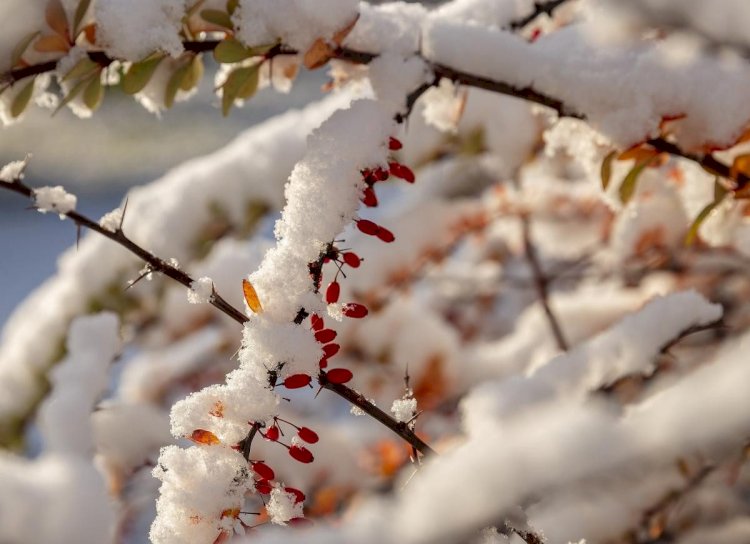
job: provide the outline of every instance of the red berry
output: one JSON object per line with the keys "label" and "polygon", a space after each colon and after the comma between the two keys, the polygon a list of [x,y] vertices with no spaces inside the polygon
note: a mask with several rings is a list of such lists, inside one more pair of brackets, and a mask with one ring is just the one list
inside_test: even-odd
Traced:
{"label": "red berry", "polygon": [[361,219],[357,221],[357,226],[359,230],[365,234],[372,235],[376,235],[379,229],[379,226],[373,222],[368,220]]}
{"label": "red berry", "polygon": [[319,362],[319,368],[324,369],[328,366],[328,357],[325,356],[321,358]]}
{"label": "red berry", "polygon": [[302,446],[296,445],[291,445],[288,451],[290,455],[296,460],[303,463],[309,463],[313,462],[314,458],[311,452],[306,448]]}
{"label": "red berry", "polygon": [[364,189],[362,201],[365,206],[372,207],[376,207],[378,204],[378,200],[374,190],[369,186]]}
{"label": "red berry", "polygon": [[274,425],[267,430],[264,436],[267,440],[274,441],[278,440],[279,436],[279,428]]}
{"label": "red berry", "polygon": [[298,527],[308,527],[314,524],[313,523],[312,521],[306,518],[302,517],[297,517],[289,520],[288,523],[293,526]]}
{"label": "red berry", "polygon": [[324,322],[322,318],[316,314],[312,314],[311,319],[311,325],[312,329],[316,331],[320,330],[324,328]]}
{"label": "red berry", "polygon": [[330,283],[326,291],[325,299],[328,304],[332,304],[337,302],[339,298],[340,292],[340,284],[335,281]]}
{"label": "red berry", "polygon": [[339,351],[340,347],[338,344],[330,343],[323,346],[323,351],[326,358],[329,358],[335,355]]}
{"label": "red berry", "polygon": [[298,436],[304,441],[311,444],[315,443],[319,441],[319,437],[314,431],[306,427],[303,427],[298,430]]}
{"label": "red berry", "polygon": [[347,369],[341,368],[337,368],[331,370],[326,373],[326,377],[329,382],[336,384],[342,384],[346,383],[352,379],[353,375],[351,371]]}
{"label": "red berry", "polygon": [[327,344],[331,342],[335,339],[337,335],[336,331],[329,329],[323,329],[315,334],[315,340],[323,344]]}
{"label": "red berry", "polygon": [[348,265],[353,268],[357,268],[360,266],[361,260],[359,256],[352,252],[346,252],[342,254],[344,262]]}
{"label": "red berry", "polygon": [[255,473],[263,480],[272,480],[275,478],[275,474],[273,470],[269,466],[262,462],[255,462],[251,464]]}
{"label": "red berry", "polygon": [[368,310],[364,305],[356,303],[348,303],[343,306],[342,312],[345,316],[353,318],[364,318],[368,314]]}
{"label": "red berry", "polygon": [[395,176],[405,180],[410,183],[414,183],[415,179],[415,176],[412,170],[406,166],[396,162],[390,162],[389,165],[390,173]]}
{"label": "red berry", "polygon": [[284,386],[289,389],[293,389],[300,388],[304,387],[311,383],[311,377],[306,374],[295,374],[287,377],[284,381]]}
{"label": "red berry", "polygon": [[393,137],[389,137],[389,149],[392,150],[398,150],[402,148],[403,146],[401,142],[397,139]]}
{"label": "red berry", "polygon": [[379,167],[372,171],[372,177],[377,181],[384,181],[388,179],[390,175],[388,171],[389,170],[387,170],[383,168]]}
{"label": "red berry", "polygon": [[257,491],[261,494],[270,494],[272,488],[268,481],[262,480],[255,483],[255,487]]}
{"label": "red berry", "polygon": [[384,242],[389,243],[393,242],[395,239],[395,237],[391,231],[383,227],[379,227],[378,234],[377,232],[377,237]]}
{"label": "red berry", "polygon": [[304,493],[301,491],[295,488],[289,487],[285,487],[284,490],[287,493],[291,494],[295,496],[295,503],[299,503],[304,501],[306,497]]}

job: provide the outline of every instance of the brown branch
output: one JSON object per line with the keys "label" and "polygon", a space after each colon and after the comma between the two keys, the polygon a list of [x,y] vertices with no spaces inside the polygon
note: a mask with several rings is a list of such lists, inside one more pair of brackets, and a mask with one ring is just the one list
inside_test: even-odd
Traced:
{"label": "brown branch", "polygon": [[566,352],[569,348],[569,345],[565,338],[562,329],[556,316],[552,310],[549,303],[549,285],[550,281],[543,270],[534,245],[531,238],[530,227],[530,220],[527,214],[520,214],[521,221],[525,254],[531,268],[536,290],[548,321],[549,325],[559,349]]}
{"label": "brown branch", "polygon": [[[159,272],[189,288],[194,280],[187,274],[164,261],[143,248],[128,238],[120,228],[114,232],[103,228],[98,223],[75,211],[62,214],[79,226],[87,228],[115,242],[144,260],[154,272]],[[424,455],[435,452],[410,429],[381,410],[361,395],[343,384],[333,384],[322,378],[320,382],[321,386],[337,394],[380,422]],[[248,317],[229,303],[214,291],[210,304],[242,325],[248,321]],[[10,183],[0,182],[0,187],[33,199],[34,190],[17,179]],[[258,430],[254,424],[247,437],[241,442],[244,454],[246,449],[249,456],[250,443]],[[297,316],[305,315],[304,309]]]}

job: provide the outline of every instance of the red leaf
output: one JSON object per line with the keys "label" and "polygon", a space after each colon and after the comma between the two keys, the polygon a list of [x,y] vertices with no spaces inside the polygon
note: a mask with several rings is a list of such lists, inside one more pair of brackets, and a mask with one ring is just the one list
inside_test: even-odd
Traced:
{"label": "red leaf", "polygon": [[287,377],[284,381],[284,386],[289,389],[293,389],[300,388],[307,386],[311,381],[311,377],[306,374],[295,374]]}
{"label": "red leaf", "polygon": [[342,312],[345,316],[353,318],[364,318],[368,314],[368,310],[364,305],[356,303],[348,303],[343,306]]}
{"label": "red leaf", "polygon": [[342,368],[337,368],[331,370],[326,373],[326,376],[329,382],[336,384],[343,384],[349,382],[353,378],[353,374],[350,370]]}
{"label": "red leaf", "polygon": [[290,455],[296,460],[303,463],[309,463],[313,462],[314,458],[311,452],[305,447],[296,445],[291,445],[288,451]]}
{"label": "red leaf", "polygon": [[337,335],[336,331],[329,329],[323,329],[315,334],[316,341],[317,341],[323,344],[327,344],[331,342],[335,339]]}
{"label": "red leaf", "polygon": [[359,230],[365,234],[372,235],[376,235],[380,227],[372,221],[366,220],[360,219],[362,220],[357,221],[357,226]]}
{"label": "red leaf", "polygon": [[384,242],[389,243],[395,241],[395,237],[391,231],[383,227],[379,227],[379,229],[377,233],[377,237]]}
{"label": "red leaf", "polygon": [[352,252],[346,252],[342,254],[344,262],[348,265],[353,268],[357,268],[360,266],[361,260],[359,256]]}
{"label": "red leaf", "polygon": [[295,488],[290,487],[286,487],[285,486],[284,491],[295,496],[295,503],[299,503],[304,501],[306,497],[304,493],[301,491]]}
{"label": "red leaf", "polygon": [[340,346],[338,344],[330,343],[323,346],[323,351],[326,359],[334,356],[340,350]]}
{"label": "red leaf", "polygon": [[330,304],[336,303],[338,301],[340,293],[340,284],[335,281],[330,283],[327,289],[325,298],[327,303]]}
{"label": "red leaf", "polygon": [[298,431],[298,436],[304,441],[311,444],[318,442],[319,438],[317,434],[312,430],[306,427],[301,427]]}
{"label": "red leaf", "polygon": [[392,150],[398,150],[402,148],[403,147],[402,142],[397,139],[393,137],[389,137],[389,149]]}
{"label": "red leaf", "polygon": [[275,478],[275,474],[273,470],[269,466],[262,462],[255,462],[251,464],[253,469],[258,475],[263,480],[272,480]]}

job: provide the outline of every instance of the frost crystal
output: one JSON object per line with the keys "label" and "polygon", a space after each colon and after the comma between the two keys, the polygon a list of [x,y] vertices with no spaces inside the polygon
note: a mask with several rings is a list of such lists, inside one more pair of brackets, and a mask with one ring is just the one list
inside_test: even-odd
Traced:
{"label": "frost crystal", "polygon": [[66,192],[62,186],[57,186],[53,187],[42,187],[34,190],[34,203],[37,209],[42,213],[52,212],[59,214],[60,219],[64,219],[65,215],[75,209],[77,201],[76,196]]}
{"label": "frost crystal", "polygon": [[202,277],[193,282],[190,287],[187,294],[188,300],[191,304],[198,304],[210,302],[213,296],[213,281],[208,277]]}
{"label": "frost crystal", "polygon": [[413,418],[417,410],[417,400],[412,397],[410,398],[404,398],[395,400],[391,407],[391,411],[399,422],[406,422]]}
{"label": "frost crystal", "polygon": [[116,208],[102,217],[99,222],[100,226],[107,231],[114,232],[118,231],[122,222],[123,216],[123,210],[120,208]]}
{"label": "frost crystal", "polygon": [[267,511],[273,524],[286,525],[289,520],[303,516],[303,506],[301,502],[296,502],[296,498],[293,494],[285,492],[282,488],[278,487],[271,491],[270,499],[267,505]]}

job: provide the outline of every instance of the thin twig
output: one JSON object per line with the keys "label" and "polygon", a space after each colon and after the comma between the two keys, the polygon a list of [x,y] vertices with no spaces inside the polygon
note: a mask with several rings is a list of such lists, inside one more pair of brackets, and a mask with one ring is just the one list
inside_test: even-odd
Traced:
{"label": "thin twig", "polygon": [[522,229],[525,254],[531,268],[535,286],[538,296],[559,349],[566,351],[570,348],[557,318],[550,306],[549,301],[549,278],[545,275],[538,257],[536,249],[532,242],[530,230],[530,220],[527,214],[520,214]]}

